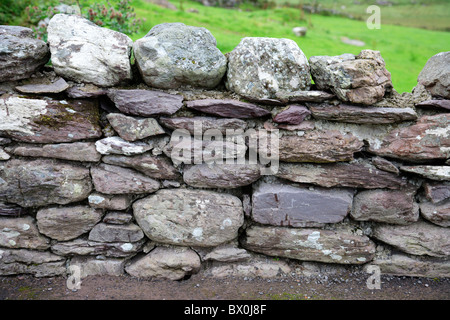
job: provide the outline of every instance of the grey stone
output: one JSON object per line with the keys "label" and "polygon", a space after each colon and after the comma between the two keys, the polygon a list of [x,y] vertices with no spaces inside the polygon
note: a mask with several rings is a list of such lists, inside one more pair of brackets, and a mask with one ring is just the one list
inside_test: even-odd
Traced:
{"label": "grey stone", "polygon": [[152,149],[151,146],[143,142],[129,142],[117,136],[110,137],[104,138],[95,142],[96,149],[100,154],[105,155],[115,154],[124,155],[132,155],[141,154],[148,151]]}
{"label": "grey stone", "polygon": [[277,123],[298,124],[300,124],[307,117],[312,113],[305,106],[299,105],[289,105],[287,108],[278,113],[273,117],[273,121]]}
{"label": "grey stone", "polygon": [[383,158],[376,156],[371,159],[372,164],[379,169],[384,171],[393,173],[399,175],[400,173],[400,171],[396,165],[389,161]]}
{"label": "grey stone", "polygon": [[265,182],[254,185],[252,197],[252,219],[258,223],[276,226],[305,227],[320,227],[327,223],[337,223],[342,221],[351,210],[353,195],[354,191],[350,189],[340,189],[312,188],[288,185],[277,183],[263,183]]}
{"label": "grey stone", "polygon": [[227,89],[241,95],[258,98],[276,98],[276,92],[282,90],[289,91],[308,90],[311,84],[310,75],[310,69],[307,58],[302,51],[294,41],[289,39],[263,38],[257,38],[247,37],[242,39],[236,48],[228,54],[228,68],[226,80],[226,85]]}
{"label": "grey stone", "polygon": [[0,148],[0,159],[1,161],[8,160],[12,157],[8,154],[8,153],[3,150],[3,148]]}
{"label": "grey stone", "polygon": [[420,210],[422,217],[431,222],[437,225],[444,227],[450,227],[450,200],[448,200],[438,204],[434,204],[430,202],[424,202],[420,203]]}
{"label": "grey stone", "polygon": [[184,278],[185,276],[197,273],[200,269],[201,263],[199,256],[192,249],[180,247],[157,247],[144,257],[138,257],[132,260],[130,264],[125,267],[126,272],[132,276],[135,277],[147,279],[157,279],[180,280]]}
{"label": "grey stone", "polygon": [[248,250],[254,251],[271,256],[276,256],[305,261],[313,261],[329,263],[346,264],[361,264],[369,262],[373,259],[375,252],[375,245],[368,237],[364,236],[354,235],[347,232],[318,229],[303,228],[263,227],[254,225],[246,229],[245,234],[241,241],[241,245]]}
{"label": "grey stone", "polygon": [[144,234],[142,230],[136,224],[132,223],[123,225],[100,223],[93,227],[89,234],[89,238],[88,239],[92,241],[113,243],[118,242],[136,242],[144,238]]}
{"label": "grey stone", "polygon": [[197,248],[196,252],[200,254],[202,261],[209,261],[230,262],[245,261],[250,259],[252,257],[250,253],[245,249],[239,248],[235,245],[231,244],[225,244],[214,248],[207,253],[201,254]]}
{"label": "grey stone", "polygon": [[40,234],[35,221],[31,216],[25,216],[27,217],[12,218],[0,217],[0,246],[8,248],[17,249],[21,248],[28,249],[45,250],[50,247],[50,243],[49,239]]}
{"label": "grey stone", "polygon": [[427,108],[438,108],[443,109],[450,110],[450,100],[446,100],[442,99],[443,100],[428,100],[418,103],[415,105],[416,107]]}
{"label": "grey stone", "polygon": [[21,216],[26,215],[28,210],[17,205],[9,203],[6,203],[0,202],[0,216],[13,217],[17,217]]}
{"label": "grey stone", "polygon": [[61,207],[53,207],[41,209],[36,214],[37,223],[40,233],[41,233],[53,239],[61,241],[65,241],[74,239],[88,232],[99,222],[100,222],[103,215],[103,211],[85,206],[81,206]]}
{"label": "grey stone", "polygon": [[75,84],[69,87],[66,91],[67,94],[69,98],[77,99],[82,98],[94,98],[102,96],[107,94],[107,89],[100,88],[92,84],[87,84],[89,83],[83,84],[85,83],[81,84]]}
{"label": "grey stone", "polygon": [[132,200],[132,196],[127,194],[112,195],[97,193],[99,192],[95,192],[90,194],[88,198],[89,205],[94,208],[110,210],[125,210],[131,206]]}
{"label": "grey stone", "polygon": [[92,189],[92,185],[88,169],[82,166],[60,162],[56,160],[25,160],[13,159],[0,164],[0,201],[4,201],[18,204],[23,207],[34,207],[43,206],[51,204],[66,204],[81,201],[88,197]]}
{"label": "grey stone", "polygon": [[428,179],[439,181],[450,181],[450,166],[444,166],[422,165],[417,165],[415,166],[401,166],[400,169],[402,171],[412,173]]}
{"label": "grey stone", "polygon": [[153,27],[144,38],[136,40],[133,46],[136,62],[145,83],[152,87],[168,89],[171,88],[177,88],[188,85],[193,87],[214,88],[220,83],[227,69],[227,59],[216,46],[216,40],[212,34],[206,29],[202,27],[198,27],[188,26],[181,23],[163,23]]}
{"label": "grey stone", "polygon": [[122,114],[116,113],[111,113],[107,115],[108,121],[121,138],[128,141],[134,141],[142,139],[147,137],[166,133],[165,132],[164,129],[159,125],[156,119],[151,118],[147,118],[139,119],[127,116]]}
{"label": "grey stone", "polygon": [[267,116],[271,114],[269,111],[254,104],[231,99],[204,99],[198,100],[187,101],[186,105],[188,108],[207,113],[212,115],[230,118],[246,119]]}
{"label": "grey stone", "polygon": [[15,89],[20,92],[25,93],[37,94],[56,93],[60,93],[64,91],[68,88],[69,88],[69,84],[62,78],[59,78],[53,82],[47,83],[34,84],[30,84],[19,86],[18,85]]}
{"label": "grey stone", "polygon": [[184,129],[188,131],[191,135],[198,134],[203,134],[209,130],[219,130],[223,134],[227,134],[227,129],[230,134],[234,131],[236,132],[243,131],[247,128],[247,124],[244,120],[232,118],[226,118],[204,117],[197,116],[193,117],[178,117],[170,118],[162,117],[158,120],[162,125],[169,128],[173,130]]}
{"label": "grey stone", "polygon": [[129,194],[134,193],[138,194],[147,193],[151,193],[159,189],[160,183],[157,181],[131,169],[105,164],[101,164],[97,166],[91,167],[91,172],[92,180],[96,190],[101,193],[108,194]]}
{"label": "grey stone", "polygon": [[127,261],[126,259],[111,258],[103,259],[98,259],[94,257],[89,257],[77,256],[70,259],[69,268],[78,267],[80,272],[79,275],[80,279],[83,279],[89,276],[122,276],[124,273],[124,267]]}
{"label": "grey stone", "polygon": [[285,103],[290,102],[323,102],[332,99],[336,96],[334,94],[324,91],[311,90],[309,91],[287,91],[281,90],[275,93],[276,98]]}
{"label": "grey stone", "polygon": [[103,28],[98,26],[92,22],[77,15],[56,14],[50,19],[47,30],[52,62],[55,72],[59,75],[65,78],[76,82],[87,83],[91,83],[95,85],[108,87],[120,84],[131,79],[132,75],[130,59],[132,44],[132,40],[124,34],[107,28]]}
{"label": "grey stone", "polygon": [[47,63],[50,57],[49,49],[47,45],[44,41],[34,38],[33,31],[28,28],[17,26],[4,26],[0,26],[0,41],[3,45],[0,49],[0,82],[7,81],[11,81],[29,78],[34,73],[37,71]]}
{"label": "grey stone", "polygon": [[125,224],[129,224],[133,219],[133,215],[129,213],[125,212],[115,211],[109,211],[111,212],[107,212],[107,213],[103,219],[103,223],[104,222],[108,224],[118,224],[120,225]]}
{"label": "grey stone", "polygon": [[450,229],[442,227],[423,221],[418,221],[418,222],[405,226],[400,226],[384,224],[377,225],[372,227],[372,236],[376,239],[386,243],[406,253],[419,256],[424,255],[436,257],[446,257],[450,255]]}
{"label": "grey stone", "polygon": [[427,199],[433,203],[438,203],[449,198],[450,198],[450,182],[427,181],[423,183],[424,192]]}
{"label": "grey stone", "polygon": [[422,85],[434,96],[438,96],[446,98],[450,98],[450,51],[445,52],[441,52],[433,56],[429,59],[420,73],[418,77],[418,83]]}
{"label": "grey stone", "polygon": [[101,158],[101,154],[96,149],[94,142],[75,142],[73,143],[49,144],[40,146],[32,145],[20,145],[12,149],[12,153],[19,156],[32,157],[39,157],[60,159],[85,162],[98,162]]}
{"label": "grey stone", "polygon": [[236,238],[239,229],[244,221],[242,204],[239,198],[229,194],[220,194],[212,191],[180,189],[163,189],[143,199],[136,201],[133,205],[135,219],[148,238],[154,241],[164,243],[177,245],[207,247],[214,246],[227,242]]}

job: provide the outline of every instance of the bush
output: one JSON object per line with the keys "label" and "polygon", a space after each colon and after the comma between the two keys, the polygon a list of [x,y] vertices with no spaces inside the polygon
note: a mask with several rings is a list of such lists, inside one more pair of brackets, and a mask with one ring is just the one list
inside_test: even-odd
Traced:
{"label": "bush", "polygon": [[30,4],[31,0],[1,0],[0,3],[0,25],[2,25],[13,24],[16,19],[21,16],[26,6]]}

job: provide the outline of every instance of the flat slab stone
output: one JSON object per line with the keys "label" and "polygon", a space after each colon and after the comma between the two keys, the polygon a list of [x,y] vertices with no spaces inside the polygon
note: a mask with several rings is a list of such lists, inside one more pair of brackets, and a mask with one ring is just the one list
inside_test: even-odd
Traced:
{"label": "flat slab stone", "polygon": [[428,100],[421,102],[420,102],[415,105],[416,107],[435,108],[439,108],[443,109],[450,110],[450,100],[446,100],[442,99],[444,100]]}
{"label": "flat slab stone", "polygon": [[127,242],[136,242],[144,238],[144,234],[142,230],[136,224],[132,223],[117,225],[118,224],[99,223],[93,227],[89,234],[88,239],[92,241],[103,242]]}
{"label": "flat slab stone", "polygon": [[134,141],[143,139],[152,136],[156,135],[165,134],[164,130],[159,124],[157,120],[152,118],[137,118],[131,117],[118,113],[111,113],[106,116],[109,122],[114,129],[119,135],[122,138],[127,141]]}
{"label": "flat slab stone", "polygon": [[426,199],[427,199],[433,203],[438,203],[449,198],[450,198],[450,182],[427,181],[423,183],[423,187]]}
{"label": "flat slab stone", "polygon": [[3,247],[17,249],[21,248],[39,250],[47,250],[50,246],[50,240],[44,236],[40,234],[36,224],[36,220],[30,216],[13,218],[0,217],[0,246]]}
{"label": "flat slab stone", "polygon": [[415,166],[401,166],[400,169],[402,171],[412,173],[432,180],[443,181],[450,181],[450,166],[441,166],[421,165]]}
{"label": "flat slab stone", "polygon": [[202,100],[195,100],[186,102],[186,106],[191,109],[221,117],[244,119],[254,118],[267,116],[271,115],[270,111],[260,107],[258,105],[230,99],[204,99]]}
{"label": "flat slab stone", "polygon": [[312,113],[305,106],[299,105],[290,105],[285,109],[278,113],[273,119],[274,122],[279,123],[295,124],[299,124],[307,117]]}
{"label": "flat slab stone", "polygon": [[240,130],[245,131],[247,124],[244,120],[232,118],[226,118],[206,117],[196,116],[194,117],[176,117],[172,118],[162,117],[158,120],[162,125],[173,130],[180,129],[184,129],[188,131],[191,135],[198,134],[203,134],[209,130],[219,130],[223,134],[234,131],[238,132]]}
{"label": "flat slab stone", "polygon": [[164,92],[153,90],[136,89],[124,90],[111,89],[107,92],[108,97],[112,100],[117,108],[122,112],[126,114],[135,115],[145,117],[152,117],[158,115],[172,115],[183,106],[183,96],[179,95],[169,94]]}
{"label": "flat slab stone", "polygon": [[94,142],[75,142],[73,143],[49,144],[40,146],[32,145],[20,145],[12,149],[12,153],[19,156],[32,157],[39,157],[60,159],[84,162],[98,162],[101,158],[101,154],[96,149]]}
{"label": "flat slab stone", "polygon": [[148,151],[152,149],[152,146],[146,143],[142,142],[130,142],[125,140],[117,136],[113,136],[98,140],[95,143],[96,149],[100,154],[105,155],[117,154],[122,155],[132,155],[141,154]]}
{"label": "flat slab stone", "polygon": [[102,194],[97,192],[93,192],[95,193],[90,194],[88,198],[89,205],[94,208],[104,209],[111,210],[125,210],[131,206],[132,200],[132,196],[127,194],[121,195],[110,195]]}
{"label": "flat slab stone", "polygon": [[337,223],[343,220],[351,210],[351,207],[354,191],[350,189],[341,189],[311,188],[295,186],[284,184],[260,183],[253,187],[252,202],[252,219],[258,223],[276,226],[305,227],[317,227],[322,226],[327,223]]}
{"label": "flat slab stone", "polygon": [[444,201],[438,204],[434,204],[430,202],[424,202],[420,203],[420,211],[422,216],[427,220],[437,225],[444,227],[450,227],[450,200]]}
{"label": "flat slab stone", "polygon": [[69,88],[69,84],[62,78],[59,78],[59,79],[51,83],[45,84],[47,83],[41,84],[31,84],[19,86],[15,87],[16,90],[22,93],[42,94],[47,93],[60,93],[64,91]]}
{"label": "flat slab stone", "polygon": [[414,109],[410,108],[398,108],[366,107],[361,107],[342,104],[336,105],[323,105],[314,106],[310,104],[308,106],[312,114],[315,119],[350,123],[373,124],[383,124],[400,122],[405,121],[417,120],[417,115]]}
{"label": "flat slab stone", "polygon": [[325,91],[312,90],[308,91],[279,91],[275,93],[276,98],[285,103],[290,102],[321,102],[335,98],[335,95]]}

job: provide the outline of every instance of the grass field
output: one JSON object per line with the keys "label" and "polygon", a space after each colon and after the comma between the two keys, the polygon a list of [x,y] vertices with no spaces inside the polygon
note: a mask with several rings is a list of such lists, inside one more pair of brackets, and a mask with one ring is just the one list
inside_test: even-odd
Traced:
{"label": "grass field", "polygon": [[[196,2],[183,0],[183,11],[179,10],[175,11],[159,7],[143,0],[134,0],[133,5],[138,16],[146,19],[141,32],[132,36],[133,40],[143,37],[154,25],[166,22],[182,22],[189,25],[204,27],[211,31],[217,40],[217,45],[220,50],[225,53],[233,50],[243,37],[263,37],[288,38],[296,41],[307,57],[318,55],[338,55],[344,53],[358,54],[362,49],[371,49],[380,51],[391,74],[395,90],[399,92],[410,92],[417,83],[417,77],[428,59],[438,52],[450,50],[450,33],[398,26],[382,24],[381,29],[368,29],[364,21],[353,20],[334,16],[326,16],[303,14],[304,20],[300,20],[301,14],[299,9],[282,7],[269,10],[260,10],[242,11],[203,6]],[[308,30],[306,37],[297,37],[291,32],[294,26],[306,26]],[[366,45],[362,47],[348,45],[341,42],[342,37],[364,41]],[[176,6],[180,9],[180,1],[171,1]],[[199,13],[191,12],[187,9],[195,9]]]}

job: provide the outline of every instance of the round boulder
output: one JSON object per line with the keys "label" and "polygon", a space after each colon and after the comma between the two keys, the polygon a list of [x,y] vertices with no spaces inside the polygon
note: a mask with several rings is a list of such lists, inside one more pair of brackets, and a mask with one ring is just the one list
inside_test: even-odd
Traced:
{"label": "round boulder", "polygon": [[418,76],[418,83],[424,86],[431,94],[433,96],[444,97],[442,98],[450,99],[450,51],[439,53],[431,57],[427,62],[425,66]]}

